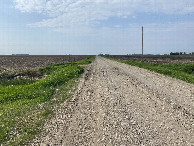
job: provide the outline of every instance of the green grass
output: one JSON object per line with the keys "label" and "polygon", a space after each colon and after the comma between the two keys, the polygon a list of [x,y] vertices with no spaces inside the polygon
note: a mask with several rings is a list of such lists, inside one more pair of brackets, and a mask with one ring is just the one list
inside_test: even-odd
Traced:
{"label": "green grass", "polygon": [[86,65],[92,63],[92,62],[95,58],[95,56],[92,57],[88,59],[83,60],[76,62],[76,64],[81,65]]}
{"label": "green grass", "polygon": [[162,74],[175,78],[194,84],[194,63],[175,64],[151,64],[144,62],[130,61],[120,60],[109,58],[107,59],[109,59],[134,66],[135,66],[146,69]]}
{"label": "green grass", "polygon": [[51,74],[54,72],[55,72],[61,69],[62,68],[70,66],[79,65],[86,65],[91,63],[95,58],[95,56],[94,56],[92,57],[91,57],[87,59],[82,60],[77,62],[64,63],[60,63],[53,65],[52,65],[42,68],[39,69],[39,72],[42,74],[50,75]]}
{"label": "green grass", "polygon": [[[44,122],[46,118],[47,120],[52,113],[52,107],[70,97],[71,95],[69,91],[75,86],[77,80],[84,71],[84,67],[79,65],[90,63],[94,59],[94,58],[85,59],[79,62],[71,63],[65,63],[57,64],[46,67],[39,69],[40,73],[47,75],[47,77],[31,84],[18,85],[6,86],[0,85],[0,144],[11,145],[22,145],[26,144],[29,140],[33,139],[36,134],[40,133],[41,129],[41,126]],[[58,98],[54,101],[53,98]]]}
{"label": "green grass", "polygon": [[0,85],[5,86],[10,86],[13,85],[11,86],[20,85],[24,85],[31,84],[36,82],[37,81],[31,78],[26,78],[28,79],[0,79]]}
{"label": "green grass", "polygon": [[42,76],[44,75],[39,71],[29,70],[23,70],[23,71],[7,72],[2,73],[0,76],[0,85],[5,86],[10,86],[21,85],[25,85],[34,83]]}

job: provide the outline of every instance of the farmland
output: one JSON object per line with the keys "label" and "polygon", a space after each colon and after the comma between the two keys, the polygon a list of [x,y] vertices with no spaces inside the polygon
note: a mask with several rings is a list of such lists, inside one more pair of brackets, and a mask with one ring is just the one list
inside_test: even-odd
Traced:
{"label": "farmland", "polygon": [[0,56],[0,72],[6,70],[14,70],[23,69],[21,70],[35,69],[58,63],[69,62],[74,62],[79,61],[86,58],[91,57],[91,55],[29,55],[25,56],[9,55],[2,55],[4,56]]}
{"label": "farmland", "polygon": [[28,69],[24,64],[22,69],[18,69],[13,67],[3,71],[0,77],[1,82],[0,89],[0,143],[10,145],[110,145],[194,145],[193,137],[194,129],[193,121],[194,117],[194,108],[193,103],[194,99],[193,60],[193,56],[145,56],[142,58],[139,56],[118,56],[107,59],[100,56],[79,60],[76,62],[63,62],[53,63],[42,66],[42,64],[31,66],[32,69]]}
{"label": "farmland", "polygon": [[128,61],[137,61],[146,62],[152,64],[171,64],[188,63],[194,63],[194,55],[144,55],[143,57],[140,55],[108,55],[107,57],[113,58],[114,59],[118,59]]}
{"label": "farmland", "polygon": [[[43,68],[42,66],[43,62],[50,58],[46,57],[38,57],[40,58],[37,62],[37,57],[33,58],[20,56],[20,62],[15,62],[15,64],[8,69],[3,71],[0,76],[0,140],[0,144],[15,145],[20,145],[29,140],[33,138],[33,136],[39,132],[42,124],[51,114],[53,105],[61,102],[71,96],[71,90],[75,89],[76,82],[79,77],[84,71],[84,65],[90,64],[95,57],[87,56],[77,56],[73,58],[80,60],[76,62],[72,62],[62,63],[63,59],[61,58],[57,58],[55,63],[51,62],[46,65],[45,63]],[[15,57],[8,57],[9,59],[8,64],[4,63],[4,69],[6,64],[8,67],[10,62],[14,62]],[[16,66],[22,62],[23,67],[18,70]],[[29,60],[32,65],[29,67],[27,64]],[[51,63],[53,65],[47,65]],[[68,61],[67,57],[65,60]]]}
{"label": "farmland", "polygon": [[146,69],[169,76],[175,78],[185,81],[189,83],[193,83],[194,85],[194,56],[189,56],[185,55],[187,56],[143,56],[145,57],[138,56],[134,57],[128,56],[111,56],[107,58],[123,63],[130,65],[131,65]]}

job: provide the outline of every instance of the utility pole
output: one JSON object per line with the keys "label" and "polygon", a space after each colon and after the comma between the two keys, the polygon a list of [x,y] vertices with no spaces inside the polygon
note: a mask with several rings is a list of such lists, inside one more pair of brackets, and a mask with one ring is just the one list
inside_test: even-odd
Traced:
{"label": "utility pole", "polygon": [[144,53],[143,46],[143,25],[142,27],[142,58],[144,54],[143,53]]}

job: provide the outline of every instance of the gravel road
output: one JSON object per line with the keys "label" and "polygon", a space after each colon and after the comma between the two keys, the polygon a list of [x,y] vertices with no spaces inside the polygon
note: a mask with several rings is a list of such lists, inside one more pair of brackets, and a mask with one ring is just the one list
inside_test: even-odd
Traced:
{"label": "gravel road", "polygon": [[44,134],[39,138],[35,138],[33,145],[54,145],[73,146],[78,145],[99,146],[108,145],[106,146],[117,145],[168,145],[179,145],[184,146],[189,145],[194,145],[194,85],[146,70],[109,60],[98,56],[95,61],[87,67],[86,71],[83,78],[80,82],[78,89],[73,97],[55,109],[56,116],[45,124],[44,128],[45,130]]}

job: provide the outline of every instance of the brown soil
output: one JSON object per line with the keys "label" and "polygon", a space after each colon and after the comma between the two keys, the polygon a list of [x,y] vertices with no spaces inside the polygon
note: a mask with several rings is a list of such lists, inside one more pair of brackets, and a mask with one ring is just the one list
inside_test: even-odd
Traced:
{"label": "brown soil", "polygon": [[10,56],[0,56],[0,72],[3,71],[7,71],[7,70],[11,71],[20,69],[21,70],[30,70],[39,68],[58,63],[68,62],[72,62],[79,61],[87,58],[92,56],[90,55],[49,55],[38,55],[20,56],[8,55]]}
{"label": "brown soil", "polygon": [[143,57],[140,55],[109,55],[106,57],[111,57],[111,58],[124,60],[133,61],[140,61],[147,62],[153,64],[171,64],[188,63],[194,63],[194,55],[144,55]]}

